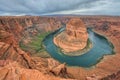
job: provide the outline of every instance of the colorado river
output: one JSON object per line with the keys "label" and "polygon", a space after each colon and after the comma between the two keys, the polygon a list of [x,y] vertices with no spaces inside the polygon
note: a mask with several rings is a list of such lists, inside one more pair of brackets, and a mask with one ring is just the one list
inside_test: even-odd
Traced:
{"label": "colorado river", "polygon": [[60,33],[61,32],[66,28],[64,27],[62,28],[61,28],[52,33],[47,36],[46,37],[43,41],[43,43],[45,47],[47,52],[55,59],[62,63],[66,63],[67,65],[74,66],[89,67],[94,65],[100,61],[104,55],[114,54],[113,53],[113,47],[112,45],[105,37],[98,34],[93,31],[91,30],[93,29],[88,29],[89,39],[91,40],[93,47],[87,52],[82,55],[78,56],[68,56],[63,53],[62,53],[59,51],[57,46],[53,43],[53,39],[55,35]]}

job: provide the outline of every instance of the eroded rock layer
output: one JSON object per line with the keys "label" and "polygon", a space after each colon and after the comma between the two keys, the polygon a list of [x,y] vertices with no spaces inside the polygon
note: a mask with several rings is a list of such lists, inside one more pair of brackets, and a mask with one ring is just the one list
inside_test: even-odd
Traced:
{"label": "eroded rock layer", "polygon": [[88,37],[87,29],[86,29],[84,24],[81,19],[77,18],[74,18],[70,20],[66,25],[66,30],[63,32],[57,35],[54,39],[54,43],[58,46],[63,49],[64,52],[71,52],[75,51],[80,50],[86,47],[87,43]]}
{"label": "eroded rock layer", "polygon": [[[116,54],[114,55],[109,56],[105,56],[101,62],[97,64],[94,68],[86,69],[79,67],[67,67],[62,64],[58,63],[56,60],[49,58],[31,57],[33,56],[28,55],[29,53],[30,52],[26,52],[21,49],[20,48],[18,44],[24,36],[24,40],[29,41],[29,38],[34,35],[40,33],[52,30],[52,31],[60,27],[60,22],[65,23],[67,23],[68,22],[70,18],[74,18],[69,16],[61,17],[49,17],[51,18],[43,17],[38,17],[32,16],[34,17],[26,16],[21,16],[19,17],[0,17],[0,80],[68,80],[70,79],[66,79],[71,75],[67,74],[69,73],[77,80],[120,80],[120,54],[120,18],[118,15],[117,17],[113,16],[81,16],[80,18],[84,21],[87,26],[91,26],[92,27],[97,31],[107,36],[107,37],[113,44],[115,48]],[[78,16],[77,16],[75,17],[80,17]],[[74,79],[72,79],[69,80],[73,80]]]}
{"label": "eroded rock layer", "polygon": [[[66,79],[69,78],[70,75],[65,75],[68,74],[66,70],[65,64],[60,64],[60,63],[56,61],[51,58],[43,59],[45,58],[36,57],[32,57],[29,52],[23,51],[19,46],[19,42],[24,39],[30,41],[27,39],[31,37],[34,35],[49,31],[53,30],[53,27],[54,27],[54,29],[60,26],[58,25],[61,23],[57,23],[57,21],[53,19],[49,18],[32,17],[28,16],[25,16],[21,17],[0,17],[0,80],[37,80],[60,80],[65,78],[66,76]],[[52,26],[53,24],[56,26]],[[57,24],[58,24],[57,27],[56,24]],[[16,61],[15,63],[13,62]],[[44,24],[43,22],[44,20]],[[57,77],[58,76],[60,77]]]}

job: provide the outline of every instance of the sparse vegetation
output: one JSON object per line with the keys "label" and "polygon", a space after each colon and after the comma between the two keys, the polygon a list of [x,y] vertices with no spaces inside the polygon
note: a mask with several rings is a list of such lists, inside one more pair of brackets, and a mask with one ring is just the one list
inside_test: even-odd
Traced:
{"label": "sparse vegetation", "polygon": [[46,32],[39,34],[33,37],[32,38],[30,42],[26,44],[23,44],[21,41],[20,46],[22,49],[31,53],[31,55],[36,56],[45,57],[49,57],[51,56],[47,53],[42,44],[42,42],[45,37],[46,36],[51,32]]}

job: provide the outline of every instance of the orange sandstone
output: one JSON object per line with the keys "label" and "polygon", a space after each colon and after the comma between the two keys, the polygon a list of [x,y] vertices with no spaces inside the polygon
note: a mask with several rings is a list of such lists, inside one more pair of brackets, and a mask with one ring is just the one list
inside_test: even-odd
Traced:
{"label": "orange sandstone", "polygon": [[87,29],[86,29],[84,24],[81,19],[77,18],[74,18],[70,20],[66,25],[66,30],[59,34],[54,38],[54,43],[61,48],[63,48],[61,49],[65,52],[71,52],[75,51],[80,50],[86,47],[88,38]]}

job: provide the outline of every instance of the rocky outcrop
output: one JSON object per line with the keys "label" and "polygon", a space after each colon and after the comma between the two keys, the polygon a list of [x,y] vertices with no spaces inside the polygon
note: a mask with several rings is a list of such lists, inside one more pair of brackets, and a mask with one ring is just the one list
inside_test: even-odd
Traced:
{"label": "rocky outcrop", "polygon": [[[59,75],[64,76],[66,73],[67,75],[66,70],[65,64],[60,64],[62,65],[59,65],[56,67],[50,70],[51,72],[57,76]],[[62,73],[62,74],[61,75],[61,73]]]}
{"label": "rocky outcrop", "polygon": [[1,72],[0,76],[0,80],[72,80],[70,79],[66,79],[58,77],[53,76],[48,74],[44,74],[41,72],[37,70],[33,69],[28,69],[24,68],[16,62],[10,62],[7,64],[3,66],[5,67],[0,68],[0,74]]}
{"label": "rocky outcrop", "polygon": [[87,28],[86,30],[84,23],[78,18],[74,18],[70,20],[66,25],[66,30],[63,32],[57,35],[54,39],[54,43],[61,48],[63,48],[61,49],[65,52],[71,52],[75,51],[80,50],[86,47],[88,38]]}
{"label": "rocky outcrop", "polygon": [[[66,75],[68,75],[66,71],[62,72],[61,71],[62,69],[63,71],[65,67],[61,67],[61,69],[59,73],[61,75],[55,75],[52,71],[51,73],[51,69],[53,69],[59,66],[60,64],[60,63],[54,60],[46,59],[38,57],[32,57],[29,52],[26,52],[22,50],[19,46],[19,42],[24,39],[25,40],[26,40],[34,35],[49,31],[52,31],[58,28],[60,24],[61,23],[52,18],[33,17],[29,17],[30,16],[26,17],[0,17],[0,73],[3,73],[1,74],[0,75],[0,80],[29,80],[27,79],[33,80],[57,80],[64,78],[68,78],[70,77]],[[55,76],[59,76],[61,78],[56,78]],[[15,61],[17,61],[13,64],[11,64]],[[45,77],[44,76],[46,74],[47,74]],[[17,69],[19,68],[20,70]],[[35,73],[34,75],[32,74]],[[41,78],[42,75],[43,77]],[[63,77],[63,73],[64,75]],[[46,78],[47,76],[47,79]]]}
{"label": "rocky outcrop", "polygon": [[[23,73],[28,75],[27,76],[27,77],[33,74],[34,73],[34,71],[35,70],[38,72],[35,72],[36,73],[38,74],[35,74],[33,75],[36,75],[36,79],[34,80],[38,80],[40,78],[37,78],[37,75],[39,75],[38,73],[39,73],[43,75],[44,77],[44,74],[48,74],[50,76],[51,74],[51,80],[53,75],[53,78],[55,74],[55,76],[59,76],[64,78],[68,78],[71,76],[67,76],[70,74],[67,73],[65,65],[61,66],[63,65],[60,65],[60,63],[52,59],[45,59],[38,57],[31,57],[26,53],[20,49],[16,47],[11,44],[11,45],[0,42],[0,60],[1,58],[0,63],[0,67],[3,69],[0,69],[0,73],[3,73],[1,74],[0,75],[0,79],[2,80],[4,78],[5,78],[4,80],[12,80],[16,79],[14,80],[19,80],[18,77],[22,76],[20,72],[20,74],[17,74],[10,70],[14,68],[9,67],[12,65],[10,64],[8,68],[10,69],[8,70],[9,69],[4,69],[3,67],[8,64],[14,61],[17,61],[17,63],[15,63],[15,65],[16,67],[16,64],[20,64],[23,68],[24,66],[24,70],[22,71],[26,71]],[[40,79],[42,80],[46,80],[46,79],[42,78],[44,79]],[[14,75],[16,76],[14,79]],[[20,66],[17,65],[19,68]],[[34,78],[33,76],[31,79]],[[16,70],[15,68],[14,72]],[[47,80],[50,80],[48,78]],[[25,76],[26,78],[26,75],[24,75]],[[28,68],[29,70],[27,70]],[[31,72],[32,74],[30,74]],[[30,73],[29,72],[30,70]]]}
{"label": "rocky outcrop", "polygon": [[[25,39],[31,38],[30,37],[35,35],[38,34],[45,32],[52,31],[53,31],[58,28],[59,28],[61,24],[60,21],[56,20],[55,18],[45,17],[34,16],[34,17],[29,16],[15,17],[9,17],[5,16],[7,17],[3,16],[5,17],[0,17],[0,32],[1,30],[6,32],[11,35],[14,36],[14,40],[18,41],[16,42],[22,41],[20,40],[24,38]],[[0,37],[1,39],[1,34]]]}
{"label": "rocky outcrop", "polygon": [[61,23],[65,23],[64,24],[68,23],[69,19],[74,17],[66,16],[68,17],[40,17],[32,16],[34,17],[29,16],[25,16],[21,17],[22,16],[18,17],[0,17],[0,80],[26,80],[30,79],[31,80],[63,80],[61,79],[65,80],[69,78],[76,78],[76,80],[96,79],[109,80],[120,80],[120,62],[119,64],[120,58],[119,59],[120,53],[120,27],[120,18],[119,16],[115,17],[107,16],[80,16],[80,18],[84,21],[85,25],[88,25],[85,27],[92,27],[97,31],[98,31],[107,36],[108,40],[109,38],[111,40],[115,47],[116,54],[112,56],[104,57],[104,59],[97,65],[93,68],[89,69],[86,69],[78,67],[67,67],[63,64],[60,65],[60,63],[53,59],[49,58],[50,59],[46,58],[34,57],[30,56],[30,53],[24,51],[19,47],[18,43],[23,39],[26,41],[30,41],[30,38],[35,35],[39,33],[50,31],[53,31],[60,27]]}
{"label": "rocky outcrop", "polygon": [[88,35],[87,30],[84,24],[81,19],[77,18],[74,19],[74,18],[70,20],[66,25],[66,33],[68,41],[73,42],[74,41],[78,41],[82,43],[83,41],[85,45],[81,45],[84,47],[83,48],[87,45],[86,44],[88,37]]}
{"label": "rocky outcrop", "polygon": [[100,80],[119,80],[120,78],[120,71],[119,71],[117,72],[116,72],[103,78]]}
{"label": "rocky outcrop", "polygon": [[[27,53],[23,51],[19,48],[11,44],[7,44],[3,42],[0,42],[0,53],[1,51],[0,56],[0,60],[1,58],[0,63],[0,67],[3,67],[10,62],[17,61],[17,63],[24,67],[26,69],[30,69],[32,71],[34,69],[39,71],[40,73],[45,74],[51,75],[52,73],[52,76],[59,76],[64,78],[68,78],[70,77],[66,70],[66,69],[65,65],[61,66],[60,63],[52,59],[46,59],[38,57],[30,57]],[[10,73],[9,73],[10,75],[12,74]],[[57,72],[56,70],[57,68]]]}

